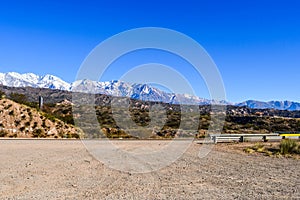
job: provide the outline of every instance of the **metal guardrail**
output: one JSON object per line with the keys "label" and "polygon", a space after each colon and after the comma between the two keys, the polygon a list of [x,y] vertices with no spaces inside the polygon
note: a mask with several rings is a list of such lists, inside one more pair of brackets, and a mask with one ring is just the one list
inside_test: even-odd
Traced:
{"label": "metal guardrail", "polygon": [[299,137],[300,140],[300,133],[279,133],[279,134],[283,139],[287,137]]}
{"label": "metal guardrail", "polygon": [[300,140],[300,133],[277,133],[272,133],[270,134],[211,134],[209,135],[211,140],[215,143],[221,142],[232,141],[245,142],[247,138],[248,139],[253,139],[258,138],[265,142],[266,142],[271,139],[275,139],[277,140],[284,139],[288,137],[299,137]]}

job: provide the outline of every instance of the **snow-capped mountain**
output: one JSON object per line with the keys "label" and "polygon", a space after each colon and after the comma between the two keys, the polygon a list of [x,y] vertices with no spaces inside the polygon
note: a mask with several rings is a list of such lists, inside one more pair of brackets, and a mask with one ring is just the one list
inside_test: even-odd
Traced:
{"label": "snow-capped mountain", "polygon": [[147,84],[138,84],[136,83],[132,84],[119,81],[115,81],[99,82],[88,80],[79,80],[72,83],[70,90],[76,92],[86,92],[98,94],[105,94],[115,96],[128,97],[145,101],[157,101],[169,103],[194,104],[208,104],[212,101],[205,99],[190,95],[184,94],[178,94],[168,93],[160,90]]}
{"label": "snow-capped mountain", "polygon": [[238,106],[246,106],[250,108],[261,109],[270,109],[285,110],[289,110],[291,111],[296,110],[300,110],[300,103],[288,101],[272,101],[266,102],[251,100],[249,100],[244,102],[236,104]]}
{"label": "snow-capped mountain", "polygon": [[210,100],[187,94],[180,94],[168,93],[160,90],[147,84],[129,83],[118,81],[112,81],[100,82],[88,80],[79,80],[72,83],[68,83],[57,77],[52,75],[41,76],[31,73],[20,74],[15,72],[11,72],[7,73],[0,73],[0,85],[3,85],[13,87],[23,87],[46,88],[79,92],[88,92],[98,94],[104,94],[122,97],[127,97],[147,101],[157,101],[176,104],[191,104],[198,105],[217,104],[241,106],[246,106],[250,108],[263,109],[270,108],[268,109],[289,110],[291,111],[296,110],[300,110],[300,103],[288,101],[276,101],[264,102],[251,100],[240,103],[234,104],[224,101],[220,101]]}
{"label": "snow-capped mountain", "polygon": [[12,87],[23,87],[46,88],[64,90],[69,91],[82,92],[86,92],[98,94],[105,94],[115,96],[124,97],[128,97],[141,100],[148,101],[157,101],[169,103],[196,104],[208,104],[212,102],[209,100],[190,95],[184,94],[174,94],[165,92],[158,89],[147,84],[142,84],[134,83],[132,84],[119,81],[112,81],[100,82],[88,80],[79,80],[74,82],[70,84],[55,76],[51,75],[40,76],[30,73],[21,74],[14,72],[7,73],[0,73],[0,84]]}
{"label": "snow-capped mountain", "polygon": [[31,73],[20,74],[15,72],[9,72],[7,73],[0,73],[0,84],[13,87],[29,87],[42,88],[46,88],[64,90],[69,90],[70,88],[70,84],[66,82],[55,76],[51,75],[39,76],[35,74]]}

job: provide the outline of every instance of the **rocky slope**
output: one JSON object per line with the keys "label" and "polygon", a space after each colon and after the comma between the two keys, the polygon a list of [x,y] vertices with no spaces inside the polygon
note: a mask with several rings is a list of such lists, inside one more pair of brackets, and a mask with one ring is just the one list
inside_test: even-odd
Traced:
{"label": "rocky slope", "polygon": [[0,137],[18,137],[27,138],[38,137],[45,138],[43,137],[52,138],[79,138],[82,134],[80,129],[76,128],[72,125],[66,123],[46,113],[38,111],[37,109],[29,107],[25,105],[20,104],[8,99],[0,99]]}

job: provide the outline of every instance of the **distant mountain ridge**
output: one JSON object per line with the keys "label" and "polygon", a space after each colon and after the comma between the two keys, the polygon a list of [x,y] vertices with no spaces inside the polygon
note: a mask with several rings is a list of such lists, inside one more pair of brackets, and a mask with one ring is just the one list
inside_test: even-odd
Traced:
{"label": "distant mountain ridge", "polygon": [[124,82],[118,81],[112,81],[100,82],[88,80],[80,80],[72,83],[70,91],[83,92],[87,92],[98,94],[104,94],[114,96],[124,97],[128,97],[144,101],[155,101],[174,104],[187,104],[206,105],[212,103],[212,101],[199,97],[186,94],[180,94],[168,93],[160,90],[147,84],[143,84],[135,83],[132,84]]}
{"label": "distant mountain ridge", "polygon": [[218,103],[218,102],[209,100],[195,96],[186,94],[177,94],[169,93],[162,91],[147,84],[142,84],[134,83],[132,84],[119,81],[112,81],[100,82],[88,80],[78,80],[72,83],[68,83],[57,77],[52,75],[39,76],[32,73],[21,74],[14,72],[10,72],[6,73],[0,73],[0,84],[7,86],[14,87],[23,87],[46,88],[55,89],[69,91],[88,92],[98,94],[104,94],[114,96],[125,97],[129,97],[135,99],[146,101],[158,101],[168,103],[176,104],[180,103],[183,104],[187,104],[206,105],[212,103]]}
{"label": "distant mountain ridge", "polygon": [[300,103],[289,101],[272,101],[266,102],[251,100],[249,100],[244,102],[236,104],[236,106],[245,106],[250,108],[259,109],[269,109],[286,110],[292,111],[296,110],[300,110]]}
{"label": "distant mountain ridge", "polygon": [[229,105],[244,106],[257,109],[266,109],[289,110],[289,111],[300,110],[300,103],[289,101],[272,101],[266,102],[250,100],[240,103],[233,104],[225,101],[218,101],[210,100],[187,94],[180,94],[168,93],[160,90],[147,84],[142,84],[134,83],[132,84],[119,81],[112,81],[100,82],[88,80],[79,80],[72,83],[68,83],[57,77],[52,75],[41,76],[31,73],[20,74],[15,72],[10,72],[6,73],[0,73],[0,84],[11,87],[22,87],[45,88],[63,90],[68,91],[89,92],[97,94],[103,94],[122,97],[128,97],[139,100],[148,101],[156,101],[174,104],[194,104],[199,105],[218,104]]}
{"label": "distant mountain ridge", "polygon": [[31,73],[20,74],[15,72],[10,72],[6,73],[0,73],[0,84],[7,86],[14,87],[29,87],[42,88],[46,88],[64,90],[69,90],[70,86],[70,84],[55,76],[47,74],[48,75],[42,76],[41,76]]}

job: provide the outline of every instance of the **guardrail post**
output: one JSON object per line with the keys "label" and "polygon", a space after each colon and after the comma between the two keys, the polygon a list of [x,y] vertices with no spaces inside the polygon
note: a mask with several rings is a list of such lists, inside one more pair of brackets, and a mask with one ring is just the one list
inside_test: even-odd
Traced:
{"label": "guardrail post", "polygon": [[269,141],[267,139],[267,136],[263,136],[263,141],[265,142]]}
{"label": "guardrail post", "polygon": [[215,144],[217,143],[217,137],[215,136],[213,136],[212,139]]}
{"label": "guardrail post", "polygon": [[239,140],[240,142],[244,142],[244,136],[241,136]]}

